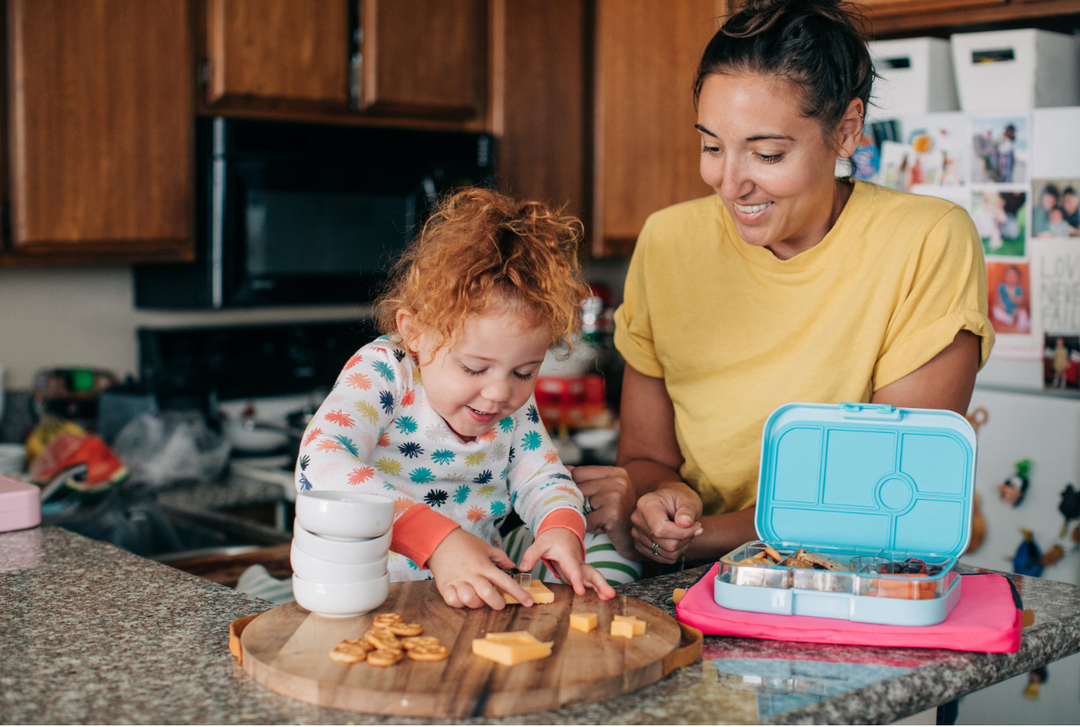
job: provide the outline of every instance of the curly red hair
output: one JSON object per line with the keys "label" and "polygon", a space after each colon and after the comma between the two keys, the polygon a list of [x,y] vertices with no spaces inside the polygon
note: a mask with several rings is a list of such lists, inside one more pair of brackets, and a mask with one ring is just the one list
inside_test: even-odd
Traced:
{"label": "curly red hair", "polygon": [[411,312],[419,330],[435,334],[436,350],[453,341],[461,331],[465,318],[506,305],[522,314],[531,324],[550,328],[549,348],[569,341],[581,326],[581,305],[591,292],[583,279],[578,253],[584,231],[580,221],[535,201],[520,201],[484,188],[466,188],[444,198],[394,266],[387,289],[374,305],[375,323],[383,334],[397,332],[396,316],[399,310]]}

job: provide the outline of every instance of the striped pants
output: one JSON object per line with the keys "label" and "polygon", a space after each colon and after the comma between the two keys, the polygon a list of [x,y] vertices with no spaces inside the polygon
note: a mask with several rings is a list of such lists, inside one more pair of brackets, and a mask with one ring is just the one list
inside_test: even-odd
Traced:
{"label": "striped pants", "polygon": [[[584,540],[585,552],[585,562],[596,568],[612,587],[640,580],[642,573],[642,562],[625,559],[618,553],[606,534],[598,534],[586,533]],[[515,563],[519,563],[525,551],[534,541],[532,532],[522,525],[512,531],[506,536],[503,546],[508,555]],[[561,582],[542,562],[538,562],[532,573],[533,577],[545,582],[557,583]]]}

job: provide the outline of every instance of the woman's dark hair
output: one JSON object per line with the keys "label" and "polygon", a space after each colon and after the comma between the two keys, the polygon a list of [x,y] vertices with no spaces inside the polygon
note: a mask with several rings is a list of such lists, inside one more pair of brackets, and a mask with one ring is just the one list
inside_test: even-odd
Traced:
{"label": "woman's dark hair", "polygon": [[706,47],[698,68],[694,86],[694,100],[697,104],[706,77],[717,73],[746,72],[783,78],[800,87],[804,96],[803,115],[819,120],[828,131],[839,123],[851,101],[857,97],[868,105],[875,73],[866,44],[866,35],[863,18],[850,4],[841,0],[747,0],[740,11],[730,16]]}

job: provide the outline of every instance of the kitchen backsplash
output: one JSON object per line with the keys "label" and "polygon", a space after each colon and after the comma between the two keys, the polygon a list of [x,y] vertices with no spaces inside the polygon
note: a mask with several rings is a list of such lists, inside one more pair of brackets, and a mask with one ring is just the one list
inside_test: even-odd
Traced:
{"label": "kitchen backsplash", "polygon": [[[110,370],[120,378],[139,375],[137,328],[151,328],[252,325],[309,321],[349,321],[364,317],[369,309],[357,306],[304,306],[243,310],[195,312],[140,311],[134,308],[131,268],[125,267],[88,268],[0,269],[0,361],[6,368],[4,387],[12,391],[30,391],[37,370],[43,367],[90,367]],[[628,258],[587,260],[589,278],[606,284],[620,300]]]}

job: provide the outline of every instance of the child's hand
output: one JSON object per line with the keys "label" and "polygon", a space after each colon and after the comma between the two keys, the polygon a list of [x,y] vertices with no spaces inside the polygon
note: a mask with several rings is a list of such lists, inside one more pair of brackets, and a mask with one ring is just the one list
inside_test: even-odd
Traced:
{"label": "child's hand", "polygon": [[522,605],[531,606],[534,600],[504,569],[514,568],[514,563],[504,552],[462,529],[458,528],[452,531],[439,545],[428,559],[427,565],[434,576],[438,590],[448,605],[457,608],[464,607],[479,608],[486,604],[497,610],[504,609],[506,602],[499,588],[515,597]]}
{"label": "child's hand", "polygon": [[530,572],[541,558],[549,560],[558,566],[560,573],[556,573],[563,581],[569,581],[578,596],[584,595],[586,586],[593,588],[602,601],[615,597],[615,591],[595,568],[583,562],[580,541],[572,532],[564,528],[552,528],[541,533],[523,555],[519,568],[522,572]]}

